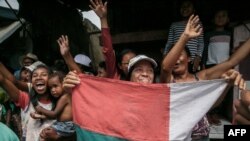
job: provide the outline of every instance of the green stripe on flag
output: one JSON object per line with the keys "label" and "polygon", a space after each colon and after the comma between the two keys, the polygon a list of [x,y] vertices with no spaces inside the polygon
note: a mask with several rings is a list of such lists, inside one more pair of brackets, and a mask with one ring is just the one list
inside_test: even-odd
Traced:
{"label": "green stripe on flag", "polygon": [[120,138],[107,135],[97,133],[90,131],[84,129],[79,127],[80,126],[76,126],[77,141],[127,141],[129,140]]}

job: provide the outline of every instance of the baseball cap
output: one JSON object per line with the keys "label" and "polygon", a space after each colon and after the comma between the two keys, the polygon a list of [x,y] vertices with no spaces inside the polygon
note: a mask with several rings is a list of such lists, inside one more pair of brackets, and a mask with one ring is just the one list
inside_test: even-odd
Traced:
{"label": "baseball cap", "polygon": [[138,55],[134,57],[135,58],[130,59],[128,66],[128,70],[130,73],[131,70],[130,69],[137,63],[143,60],[149,61],[153,66],[155,69],[157,66],[157,64],[155,60],[145,55]]}
{"label": "baseball cap", "polygon": [[22,67],[23,60],[27,58],[34,60],[35,61],[33,62],[38,61],[38,57],[34,54],[32,53],[28,53],[22,56],[21,57],[19,62]]}
{"label": "baseball cap", "polygon": [[42,65],[46,66],[43,62],[39,61],[37,61],[35,62],[29,66],[25,66],[25,68],[26,68],[32,72],[38,67],[36,66]]}
{"label": "baseball cap", "polygon": [[27,53],[24,57],[23,60],[25,58],[29,58],[34,60],[35,61],[39,60],[38,59],[38,58],[35,54],[31,53]]}
{"label": "baseball cap", "polygon": [[91,60],[88,56],[87,56],[83,54],[78,54],[74,57],[74,61],[79,64],[89,67],[92,67],[90,66]]}

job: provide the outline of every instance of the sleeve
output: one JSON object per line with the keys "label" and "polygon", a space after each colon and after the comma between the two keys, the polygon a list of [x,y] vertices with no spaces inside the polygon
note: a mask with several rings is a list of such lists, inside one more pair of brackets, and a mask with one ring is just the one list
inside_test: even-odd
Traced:
{"label": "sleeve", "polygon": [[106,67],[107,75],[108,73],[108,78],[114,78],[118,75],[118,71],[116,67],[116,59],[114,50],[112,44],[111,34],[110,33],[109,28],[102,28],[101,37],[102,35],[103,49],[103,54],[105,58]]}
{"label": "sleeve", "polygon": [[165,46],[164,53],[163,54],[165,55],[173,45],[174,43],[174,38],[173,40],[174,36],[173,38],[174,34],[174,30],[173,32],[174,28],[174,23],[172,23],[169,30],[167,42]]}
{"label": "sleeve", "polygon": [[25,109],[28,105],[30,101],[30,99],[28,93],[21,91],[19,91],[19,98],[17,102],[15,102],[15,105],[20,107],[21,109]]}

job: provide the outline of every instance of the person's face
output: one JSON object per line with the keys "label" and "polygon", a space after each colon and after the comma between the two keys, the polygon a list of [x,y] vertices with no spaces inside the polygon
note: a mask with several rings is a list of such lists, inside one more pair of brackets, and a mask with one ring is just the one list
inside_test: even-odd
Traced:
{"label": "person's face", "polygon": [[123,74],[128,74],[128,66],[130,59],[131,59],[137,55],[133,54],[135,53],[129,52],[122,57],[122,61],[120,65],[119,64],[119,68],[125,73]]}
{"label": "person's face", "polygon": [[225,26],[229,21],[229,19],[227,11],[223,10],[221,11],[219,11],[215,16],[215,17],[214,21],[216,26],[221,27]]}
{"label": "person's face", "polygon": [[194,11],[194,6],[193,5],[190,1],[186,1],[182,3],[180,10],[180,14],[185,18],[187,18],[193,14],[195,10]]}
{"label": "person's face", "polygon": [[26,82],[30,82],[31,80],[31,72],[29,70],[25,69],[23,69],[20,73],[20,81]]}
{"label": "person's face", "polygon": [[22,63],[24,67],[25,66],[29,66],[35,62],[31,59],[29,58],[24,58]]}
{"label": "person's face", "polygon": [[142,83],[146,83],[148,84],[153,83],[154,77],[154,70],[151,63],[147,61],[143,60],[144,61],[141,61],[135,64],[134,70],[133,68],[130,79],[130,81],[135,82]]}
{"label": "person's face", "polygon": [[176,63],[173,69],[173,73],[176,74],[180,74],[178,75],[184,74],[187,70],[188,72],[188,63],[190,60],[190,59],[187,54],[186,51],[182,51],[181,56],[180,54],[179,58]]}
{"label": "person's face", "polygon": [[45,68],[39,68],[35,70],[32,75],[32,85],[35,91],[39,94],[44,94],[47,90],[48,77],[49,73],[48,75],[48,70]]}
{"label": "person's face", "polygon": [[107,73],[105,69],[100,67],[98,67],[97,76],[98,77],[107,77]]}
{"label": "person's face", "polygon": [[55,77],[51,77],[48,81],[48,85],[50,90],[51,95],[56,98],[60,97],[63,93],[63,89],[62,84],[60,81],[58,76],[53,76]]}

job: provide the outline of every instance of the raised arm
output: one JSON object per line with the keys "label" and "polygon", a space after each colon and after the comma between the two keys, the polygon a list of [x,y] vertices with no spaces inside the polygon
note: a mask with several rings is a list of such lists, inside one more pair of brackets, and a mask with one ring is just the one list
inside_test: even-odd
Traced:
{"label": "raised arm", "polygon": [[4,65],[4,63],[3,65],[1,61],[0,63],[0,71],[4,77],[10,81],[19,89],[23,91],[24,91],[28,92],[29,90],[28,83],[17,80],[14,76]]}
{"label": "raised arm", "polygon": [[197,37],[202,33],[202,28],[200,24],[199,23],[199,17],[197,16],[192,15],[189,19],[185,29],[184,31],[177,42],[169,52],[164,58],[162,62],[161,75],[161,81],[164,82],[170,82],[172,74],[172,69],[176,63],[176,62],[184,49],[188,40],[192,38]]}
{"label": "raised arm", "polygon": [[111,34],[110,33],[107,18],[107,2],[106,2],[103,4],[102,0],[94,0],[96,1],[91,0],[91,5],[88,6],[97,14],[97,15],[100,19],[101,23],[101,29],[102,27],[101,34],[103,46],[102,51],[105,58],[106,68],[108,76],[106,77],[110,78],[114,78],[117,77],[118,73],[118,71],[116,65],[116,59],[114,51],[112,44]]}
{"label": "raised arm", "polygon": [[5,90],[8,94],[12,101],[17,102],[19,98],[19,90],[10,80],[5,78],[1,72],[0,73],[0,84]]}
{"label": "raised arm", "polygon": [[250,37],[233,55],[226,61],[211,68],[204,70],[200,72],[202,76],[205,79],[216,79],[218,78],[224,73],[230,69],[234,67],[238,64],[246,57],[250,54]]}
{"label": "raised arm", "polygon": [[75,70],[80,73],[81,71],[81,70],[76,63],[73,58],[70,52],[69,43],[68,36],[66,35],[62,35],[57,41],[60,47],[60,52],[66,63],[70,71],[71,70]]}
{"label": "raised arm", "polygon": [[108,28],[107,15],[107,2],[106,2],[103,4],[102,0],[94,0],[96,1],[90,0],[91,5],[88,6],[96,13],[96,15],[100,18],[101,22],[101,28]]}

